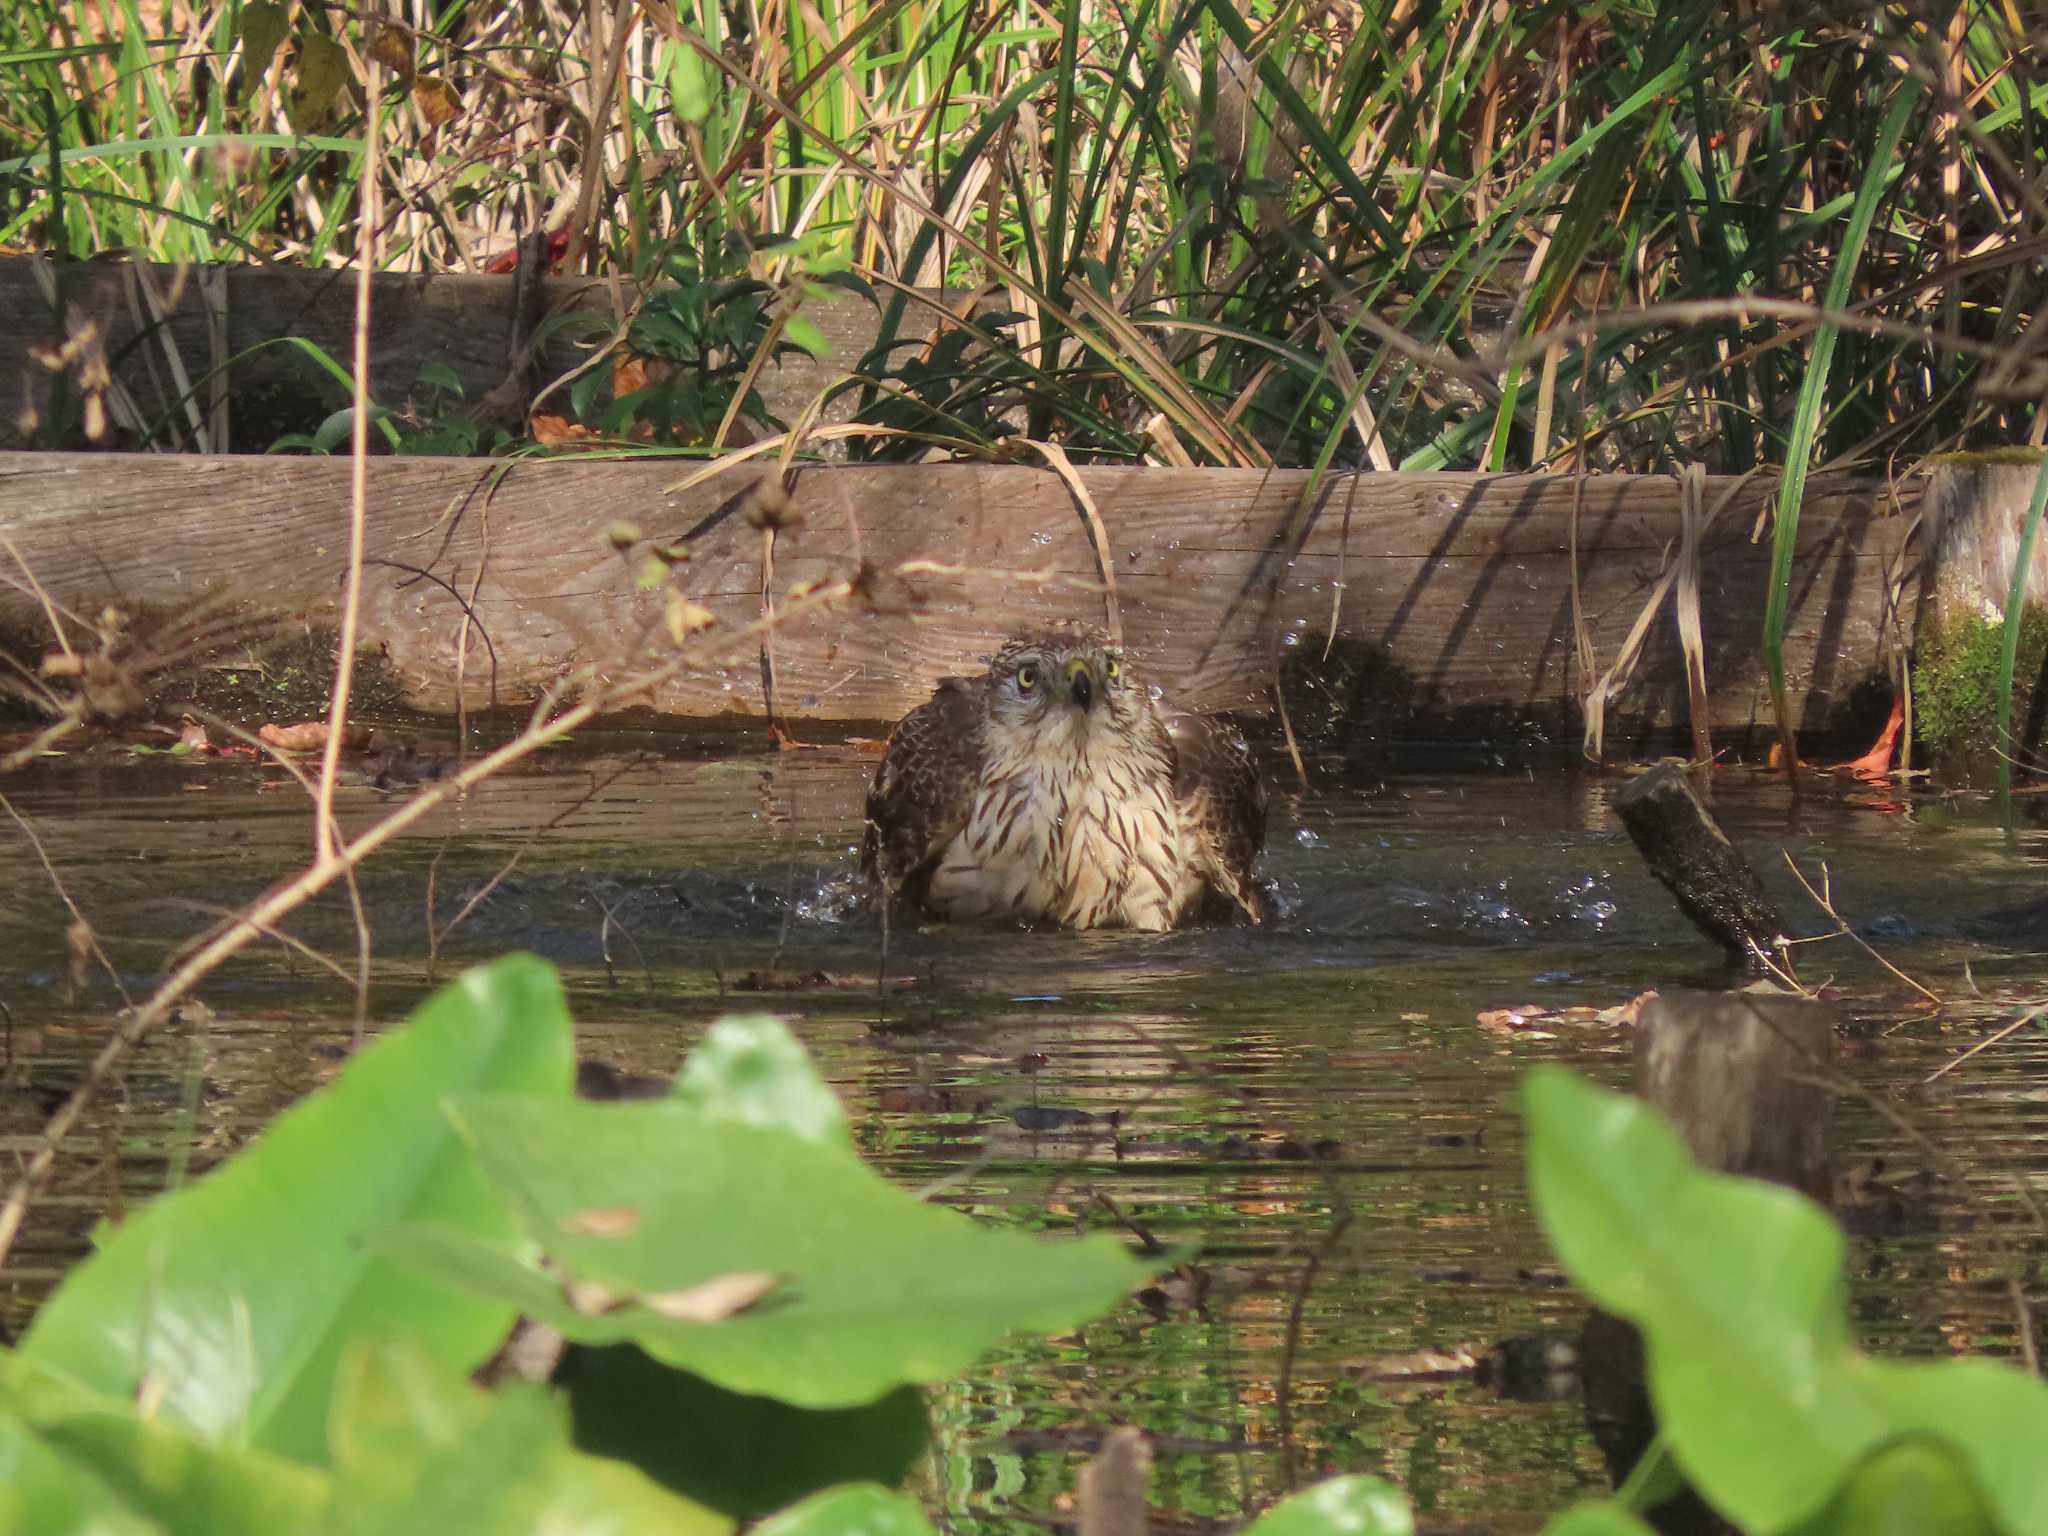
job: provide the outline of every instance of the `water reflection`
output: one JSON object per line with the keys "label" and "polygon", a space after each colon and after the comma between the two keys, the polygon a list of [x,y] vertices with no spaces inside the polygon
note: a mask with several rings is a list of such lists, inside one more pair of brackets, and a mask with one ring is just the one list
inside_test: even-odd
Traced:
{"label": "water reflection", "polygon": [[[1628,1040],[1612,1026],[1494,1034],[1476,1016],[1512,1005],[1609,1007],[1647,986],[1713,982],[1715,958],[1642,871],[1607,810],[1610,781],[1571,773],[1407,774],[1277,796],[1266,869],[1282,900],[1275,925],[1148,936],[895,928],[882,988],[878,914],[851,878],[869,758],[847,751],[750,756],[667,749],[618,778],[622,757],[563,755],[439,809],[361,881],[379,963],[373,1018],[401,1018],[438,972],[518,946],[564,965],[586,1050],[636,1072],[670,1073],[706,1020],[737,1004],[791,1013],[852,1111],[863,1150],[894,1178],[974,1214],[1055,1232],[1107,1228],[1156,1242],[1192,1266],[1074,1338],[1010,1347],[936,1397],[925,1488],[958,1528],[1059,1513],[1095,1432],[1131,1420],[1161,1434],[1155,1494],[1181,1524],[1227,1522],[1295,1477],[1364,1469],[1396,1477],[1437,1521],[1485,1517],[1528,1528],[1602,1475],[1575,1402],[1512,1400],[1470,1378],[1415,1373],[1414,1357],[1575,1330],[1582,1306],[1557,1277],[1526,1203],[1514,1087],[1531,1060],[1566,1060],[1612,1082],[1625,1076]],[[1852,1252],[1853,1316],[1871,1347],[1919,1353],[2015,1347],[2006,1280],[2042,1243],[2015,1190],[2048,1167],[2048,1052],[2026,1032],[1924,1089],[1913,1086],[1988,1028],[1989,1007],[1931,1017],[1857,952],[1839,943],[1806,963],[1854,983],[1847,1066],[1876,1099],[1841,1106],[1840,1160],[1899,1197],[1873,1200]],[[202,993],[209,1010],[144,1048],[118,1095],[88,1121],[6,1275],[5,1316],[15,1321],[80,1250],[93,1223],[161,1187],[188,1132],[201,1167],[336,1070],[348,1030],[345,994],[303,960],[272,947],[237,961]],[[146,985],[169,950],[303,860],[308,826],[299,792],[262,769],[91,757],[41,768],[8,786],[131,987]],[[1960,917],[2037,891],[2048,842],[2037,828],[2010,838],[1969,803],[1922,802],[1904,816],[1731,773],[1717,787],[1716,810],[1787,910],[1824,927],[1776,855],[1830,870],[1836,902],[1895,958],[1951,996],[2027,984],[2039,963],[1957,945]],[[23,840],[0,838],[0,998],[14,1019],[0,1112],[5,1151],[24,1151],[118,1001],[104,981],[71,982],[64,911]],[[338,896],[292,921],[309,945],[347,955],[353,923]],[[364,787],[346,793],[344,824],[360,831],[390,802]],[[1946,1184],[1898,1114],[1963,1173]]]}

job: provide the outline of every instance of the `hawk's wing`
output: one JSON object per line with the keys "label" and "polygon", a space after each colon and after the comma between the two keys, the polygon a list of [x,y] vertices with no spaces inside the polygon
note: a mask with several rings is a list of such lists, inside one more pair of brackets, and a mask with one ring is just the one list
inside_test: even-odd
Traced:
{"label": "hawk's wing", "polygon": [[1254,877],[1254,864],[1264,845],[1268,795],[1241,734],[1224,722],[1205,716],[1189,714],[1173,716],[1167,725],[1175,753],[1175,790],[1183,822],[1196,840],[1195,860],[1210,884],[1258,923],[1264,914],[1265,898]]}
{"label": "hawk's wing", "polygon": [[967,823],[983,767],[981,679],[943,678],[932,699],[906,716],[892,732],[867,799],[861,871],[871,878],[879,878],[892,893],[902,891],[917,900],[944,849]]}

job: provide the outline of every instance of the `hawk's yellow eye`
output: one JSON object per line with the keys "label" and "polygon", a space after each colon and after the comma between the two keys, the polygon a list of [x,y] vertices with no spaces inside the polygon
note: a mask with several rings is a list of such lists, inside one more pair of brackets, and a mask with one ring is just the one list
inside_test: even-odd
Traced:
{"label": "hawk's yellow eye", "polygon": [[1017,670],[1016,681],[1020,692],[1028,694],[1034,690],[1038,682],[1038,670],[1035,666],[1026,664]]}
{"label": "hawk's yellow eye", "polygon": [[1105,674],[1109,681],[1114,682],[1120,679],[1120,664],[1115,658],[1110,658],[1106,661]]}

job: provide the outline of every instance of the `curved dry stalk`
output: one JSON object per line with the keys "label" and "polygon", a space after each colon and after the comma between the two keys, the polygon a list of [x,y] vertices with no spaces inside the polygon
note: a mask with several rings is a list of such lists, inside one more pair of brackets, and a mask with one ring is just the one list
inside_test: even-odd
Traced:
{"label": "curved dry stalk", "polygon": [[323,863],[335,857],[332,805],[352,686],[365,554],[369,412],[369,331],[382,199],[379,132],[383,114],[381,101],[382,69],[372,50],[363,57],[366,98],[365,136],[360,187],[362,229],[353,334],[353,420],[351,424],[351,489],[348,555],[334,680],[316,800],[315,845],[317,859]]}

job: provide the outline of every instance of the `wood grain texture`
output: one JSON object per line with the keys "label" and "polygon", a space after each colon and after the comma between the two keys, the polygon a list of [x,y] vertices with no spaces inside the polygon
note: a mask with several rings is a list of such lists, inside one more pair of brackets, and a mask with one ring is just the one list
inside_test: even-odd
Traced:
{"label": "wood grain texture", "polygon": [[[311,343],[345,366],[352,350],[355,278],[352,270],[267,269],[244,265],[223,266],[226,317],[223,346],[215,346],[197,281],[179,282],[173,266],[148,265],[159,292],[177,299],[162,330],[139,327],[124,260],[68,263],[61,267],[64,301],[98,328],[113,373],[133,394],[147,420],[170,412],[179,395],[167,365],[166,347],[174,347],[192,383],[219,365],[229,367],[230,443],[236,452],[262,452],[286,432],[311,432],[327,414],[348,404],[346,390],[298,348],[270,344],[289,335]],[[371,398],[392,409],[404,406],[425,361],[447,366],[462,381],[465,402],[477,402],[506,376],[513,286],[510,276],[388,273],[372,283]],[[793,422],[816,393],[842,379],[874,341],[878,311],[854,295],[838,294],[805,303],[804,312],[833,346],[825,360],[792,355],[764,370],[759,387],[772,415]],[[61,340],[61,329],[27,258],[0,256],[0,376],[20,380],[27,393],[0,421],[0,448],[23,445],[8,435],[22,405],[46,413],[54,375],[30,359],[32,349]],[[582,313],[610,318],[633,299],[631,284],[586,277],[544,280],[542,314]],[[558,330],[539,359],[539,383],[548,384],[590,355]],[[924,324],[913,305],[904,330]],[[546,408],[567,414],[558,396]]]}
{"label": "wood grain texture", "polygon": [[[1108,534],[1127,643],[1150,677],[1193,708],[1265,711],[1276,657],[1290,646],[1320,648],[1334,608],[1343,637],[1383,644],[1416,681],[1419,732],[1525,720],[1569,725],[1579,689],[1571,629],[1570,478],[1448,474],[1338,476],[1323,486],[1320,516],[1292,558],[1278,545],[1309,479],[1305,472],[1099,468],[1080,471]],[[924,558],[953,569],[876,581],[878,605],[809,616],[781,631],[775,645],[777,705],[791,723],[893,720],[1028,623],[1104,615],[1092,540],[1070,493],[1053,473],[1023,466],[811,467],[798,473],[792,501],[804,522],[775,536],[774,591]],[[748,464],[683,493],[687,462],[378,460],[371,463],[369,554],[471,589],[496,651],[496,704],[517,704],[582,664],[615,675],[663,651],[663,593],[643,591],[603,535],[613,519],[629,519],[656,540],[696,532],[678,583],[726,624],[761,613],[763,538],[730,505],[765,472]],[[111,598],[166,607],[225,592],[316,616],[338,593],[345,541],[348,463],[338,460],[0,453],[0,525],[57,598],[90,612]],[[1787,660],[1803,725],[1824,727],[1852,689],[1883,669],[1888,585],[1898,575],[1907,524],[1884,489],[1816,477],[1802,516]],[[1581,595],[1600,667],[1608,666],[1655,584],[1680,527],[1675,479],[1599,476],[1585,482],[1578,534]],[[1756,658],[1770,551],[1748,534],[1772,487],[1760,478],[1742,487],[1705,542],[1702,600],[1715,728],[1740,733],[1764,723],[1769,709]],[[452,709],[462,612],[444,589],[390,565],[373,565],[364,602],[367,642],[384,648],[422,709]],[[1661,730],[1687,707],[1669,598],[1633,680],[1609,716]],[[654,702],[683,717],[762,714],[762,667],[752,661],[678,679]],[[488,706],[489,658],[472,640],[466,703]],[[33,600],[0,586],[0,620],[39,628]],[[1231,601],[1271,577],[1271,604]]]}

